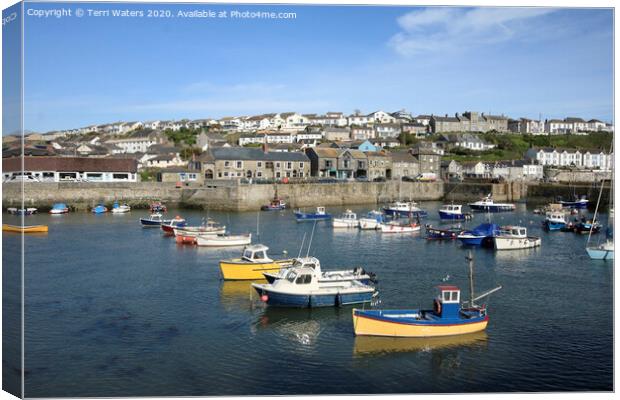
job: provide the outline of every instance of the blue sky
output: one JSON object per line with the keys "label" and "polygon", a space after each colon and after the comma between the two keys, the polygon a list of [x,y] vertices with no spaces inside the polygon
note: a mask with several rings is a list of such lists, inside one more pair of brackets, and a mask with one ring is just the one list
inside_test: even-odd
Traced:
{"label": "blue sky", "polygon": [[[280,20],[246,19],[77,17],[51,18],[25,17],[25,130],[46,131],[124,120],[199,118],[291,111],[306,113],[343,112],[405,109],[415,114],[449,114],[471,110],[518,117],[549,118],[576,116],[610,121],[613,114],[613,12],[608,9],[501,8],[453,8],[327,6],[169,5],[70,3],[63,7],[71,9],[117,9],[146,10],[150,8],[177,10],[255,10],[297,13],[295,19]],[[63,4],[26,3],[26,9],[62,8]]]}

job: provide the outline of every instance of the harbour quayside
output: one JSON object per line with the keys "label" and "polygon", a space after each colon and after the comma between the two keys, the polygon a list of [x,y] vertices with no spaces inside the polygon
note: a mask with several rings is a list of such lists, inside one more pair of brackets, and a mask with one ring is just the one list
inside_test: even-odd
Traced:
{"label": "harbour quayside", "polygon": [[478,296],[474,295],[473,264],[473,258],[471,250],[467,257],[469,267],[470,300],[461,304],[461,290],[455,285],[438,285],[438,295],[434,300],[434,309],[410,309],[370,310],[352,309],[354,335],[384,336],[397,337],[429,337],[459,335],[474,333],[486,329],[489,319],[486,303],[479,306],[476,302],[501,289],[501,285]]}

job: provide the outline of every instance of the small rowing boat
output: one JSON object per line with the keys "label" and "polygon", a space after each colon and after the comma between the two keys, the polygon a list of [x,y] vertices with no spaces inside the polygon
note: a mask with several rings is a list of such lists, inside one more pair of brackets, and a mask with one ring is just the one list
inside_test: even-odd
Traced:
{"label": "small rowing boat", "polygon": [[49,214],[55,215],[68,213],[69,209],[65,203],[55,203],[52,207],[49,212]]}
{"label": "small rowing boat", "polygon": [[12,225],[6,224],[2,224],[2,230],[7,232],[28,233],[44,233],[48,232],[48,226],[44,225],[21,226]]}
{"label": "small rowing boat", "polygon": [[433,240],[431,239],[438,240],[446,240],[457,239],[458,235],[462,234],[464,231],[460,226],[456,226],[445,229],[435,228],[431,225],[427,224],[425,227],[426,235],[426,239]]}

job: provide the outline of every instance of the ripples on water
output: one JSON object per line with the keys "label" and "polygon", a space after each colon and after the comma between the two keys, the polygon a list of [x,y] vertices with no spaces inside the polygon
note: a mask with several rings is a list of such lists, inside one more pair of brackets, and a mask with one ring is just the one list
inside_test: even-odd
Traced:
{"label": "ripples on water", "polygon": [[[28,223],[50,225],[49,235],[26,237],[26,396],[49,396],[271,394],[514,391],[612,390],[612,294],[612,264],[589,260],[584,249],[586,237],[557,232],[547,233],[540,230],[540,217],[531,215],[520,204],[516,213],[492,215],[497,224],[520,223],[544,238],[542,248],[509,252],[475,249],[476,288],[479,292],[501,283],[504,288],[489,299],[491,321],[486,332],[454,338],[412,339],[354,337],[351,321],[351,308],[302,310],[266,309],[246,282],[221,282],[217,263],[220,258],[238,256],[240,249],[220,250],[180,246],[157,230],[141,229],[137,219],[147,213],[137,210],[125,215],[96,215],[77,213],[61,216],[37,215],[27,218]],[[460,285],[467,297],[466,251],[456,242],[428,242],[418,235],[384,235],[370,231],[335,231],[323,221],[316,226],[310,254],[319,257],[325,270],[359,265],[378,274],[381,308],[430,307],[436,285],[449,275],[449,282]],[[290,211],[260,214],[260,242],[270,245],[272,256],[297,256],[305,232],[307,245],[312,224],[297,224]],[[236,233],[250,230],[256,235],[257,213],[209,213]],[[194,211],[175,211],[197,224],[205,214]],[[431,216],[426,222],[439,223],[435,215],[440,203],[426,203]],[[15,235],[3,234],[4,249],[17,243]],[[468,227],[482,223],[485,217],[478,214]],[[355,206],[354,210],[361,214],[369,209]],[[3,216],[8,224],[15,217]],[[330,208],[336,214],[344,209]]]}

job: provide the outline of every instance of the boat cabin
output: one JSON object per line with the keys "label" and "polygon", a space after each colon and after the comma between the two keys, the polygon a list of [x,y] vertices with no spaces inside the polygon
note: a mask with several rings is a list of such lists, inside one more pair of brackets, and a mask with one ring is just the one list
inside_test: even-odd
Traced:
{"label": "boat cabin", "polygon": [[437,287],[439,292],[439,293],[434,303],[434,310],[436,314],[442,318],[458,318],[460,310],[460,290],[457,286],[449,285],[441,285]]}
{"label": "boat cabin", "polygon": [[264,245],[258,244],[256,245],[246,246],[243,251],[242,258],[247,261],[255,263],[263,263],[270,262],[274,261],[267,256],[268,247]]}
{"label": "boat cabin", "polygon": [[348,209],[342,216],[342,219],[349,220],[356,220],[357,218],[357,214]]}
{"label": "boat cabin", "polygon": [[501,227],[500,234],[500,236],[508,236],[518,238],[526,238],[527,236],[527,228],[518,226],[503,226],[505,227]]}
{"label": "boat cabin", "polygon": [[462,205],[459,205],[449,204],[447,205],[443,205],[440,210],[441,211],[458,214],[460,214],[462,209]]}
{"label": "boat cabin", "polygon": [[324,215],[326,214],[325,209],[325,207],[317,207],[316,210],[316,214],[319,215]]}
{"label": "boat cabin", "polygon": [[566,222],[564,212],[552,211],[546,213],[546,219],[550,221],[557,222]]}
{"label": "boat cabin", "polygon": [[306,290],[311,289],[319,289],[318,281],[320,274],[320,261],[314,257],[296,258],[293,265],[288,269],[284,278],[276,280],[273,285],[280,287],[295,288]]}

